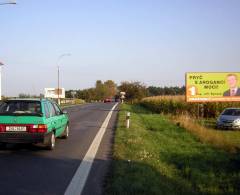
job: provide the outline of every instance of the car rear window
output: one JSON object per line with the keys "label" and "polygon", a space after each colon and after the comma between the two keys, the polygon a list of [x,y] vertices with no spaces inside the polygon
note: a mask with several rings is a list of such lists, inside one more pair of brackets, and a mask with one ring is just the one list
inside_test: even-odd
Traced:
{"label": "car rear window", "polygon": [[24,100],[24,101],[15,100],[13,101],[4,101],[0,106],[0,115],[42,115],[41,105],[40,101],[28,101]]}
{"label": "car rear window", "polygon": [[227,115],[236,116],[240,116],[240,109],[228,109],[224,111],[222,115]]}
{"label": "car rear window", "polygon": [[49,108],[47,103],[45,101],[44,106],[45,114],[46,118],[49,118],[50,117],[50,113]]}

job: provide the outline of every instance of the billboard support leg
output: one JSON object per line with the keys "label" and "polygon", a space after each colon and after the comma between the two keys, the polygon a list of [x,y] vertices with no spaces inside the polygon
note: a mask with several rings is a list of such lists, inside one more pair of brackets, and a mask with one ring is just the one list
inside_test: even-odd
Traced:
{"label": "billboard support leg", "polygon": [[201,104],[197,103],[197,117],[198,121],[200,117],[200,105]]}
{"label": "billboard support leg", "polygon": [[200,105],[200,115],[201,125],[204,126],[204,104],[200,104],[199,107]]}

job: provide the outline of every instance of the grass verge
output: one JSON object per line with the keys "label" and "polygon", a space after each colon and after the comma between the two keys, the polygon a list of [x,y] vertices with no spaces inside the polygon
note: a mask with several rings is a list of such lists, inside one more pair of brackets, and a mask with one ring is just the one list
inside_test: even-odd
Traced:
{"label": "grass verge", "polygon": [[[223,150],[215,148],[210,144],[201,142],[198,138],[181,127],[174,124],[165,117],[158,114],[153,114],[139,106],[133,105],[122,105],[119,114],[119,118],[115,136],[115,140],[113,152],[113,159],[111,171],[106,183],[105,190],[106,194],[240,194],[240,157],[239,153],[229,153]],[[125,129],[125,117],[127,111],[131,111],[131,125],[130,129]]]}

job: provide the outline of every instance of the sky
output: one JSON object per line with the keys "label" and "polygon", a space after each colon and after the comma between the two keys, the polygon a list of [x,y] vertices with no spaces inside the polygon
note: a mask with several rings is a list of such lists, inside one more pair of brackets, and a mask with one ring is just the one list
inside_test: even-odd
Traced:
{"label": "sky", "polygon": [[[17,0],[17,5],[0,5],[0,61],[5,64],[2,69],[2,94],[8,96],[16,96],[20,93],[36,94],[43,93],[45,87],[57,87],[57,65],[60,65],[60,86],[66,89],[81,89],[93,87],[96,80],[113,80],[118,84],[122,81],[140,81],[149,86],[181,86],[185,84],[185,72],[240,72],[240,0],[234,0],[97,0]],[[66,56],[57,62],[58,57],[65,53],[71,53],[71,56]],[[0,0],[0,2],[7,2],[7,0]]]}

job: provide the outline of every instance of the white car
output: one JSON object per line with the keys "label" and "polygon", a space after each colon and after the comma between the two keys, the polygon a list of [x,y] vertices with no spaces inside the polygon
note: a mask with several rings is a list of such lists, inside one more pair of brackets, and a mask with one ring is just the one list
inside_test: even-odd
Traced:
{"label": "white car", "polygon": [[217,120],[216,126],[220,129],[239,129],[240,131],[240,108],[226,108],[221,114]]}

